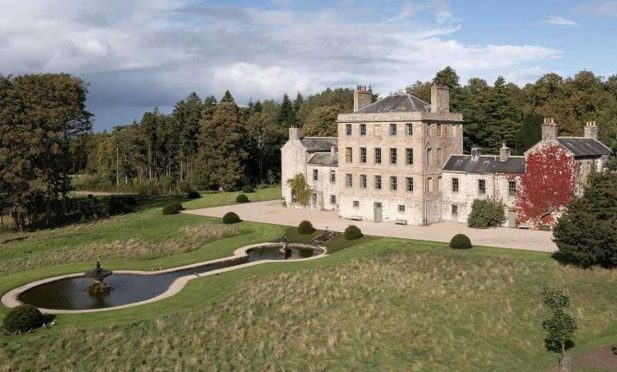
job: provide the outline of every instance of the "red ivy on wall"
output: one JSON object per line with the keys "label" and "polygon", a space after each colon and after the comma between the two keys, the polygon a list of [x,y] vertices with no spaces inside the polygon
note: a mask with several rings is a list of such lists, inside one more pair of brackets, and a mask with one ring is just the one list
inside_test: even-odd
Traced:
{"label": "red ivy on wall", "polygon": [[534,227],[540,224],[553,224],[555,220],[555,213],[563,210],[570,202],[574,194],[579,175],[579,164],[562,146],[552,143],[539,146],[534,152],[529,154],[526,160],[526,171],[521,177],[520,185],[517,189],[515,205],[517,209],[517,222],[528,222]]}

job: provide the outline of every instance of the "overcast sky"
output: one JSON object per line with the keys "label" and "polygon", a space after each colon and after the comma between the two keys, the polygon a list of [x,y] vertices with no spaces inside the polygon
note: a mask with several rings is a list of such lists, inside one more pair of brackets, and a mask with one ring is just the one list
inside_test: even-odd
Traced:
{"label": "overcast sky", "polygon": [[617,58],[617,1],[520,0],[516,1],[445,0],[375,1],[341,0],[313,2],[288,0],[242,1],[153,0],[0,0],[0,73],[5,75],[44,72],[69,72],[91,83],[87,107],[95,114],[95,130],[101,130],[141,118],[144,111],[157,107],[169,112],[174,103],[194,91],[203,96],[212,94],[218,97],[228,88],[239,103],[244,104],[250,99],[279,98],[286,92],[294,96],[298,90],[306,95],[329,87],[370,85],[383,95],[402,88],[417,80],[428,80],[441,68],[451,64],[463,78],[478,76],[493,81],[501,73],[509,80],[520,84],[532,81],[550,70],[569,76],[584,68],[605,76],[617,73],[614,63]]}

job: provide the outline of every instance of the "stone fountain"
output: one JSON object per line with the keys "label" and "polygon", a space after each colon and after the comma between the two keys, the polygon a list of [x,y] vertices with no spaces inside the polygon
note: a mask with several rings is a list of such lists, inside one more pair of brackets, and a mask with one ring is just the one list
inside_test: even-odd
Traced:
{"label": "stone fountain", "polygon": [[284,236],[283,241],[283,245],[281,249],[279,251],[280,256],[285,259],[288,259],[290,256],[291,258],[291,250],[288,246],[288,240],[286,236]]}
{"label": "stone fountain", "polygon": [[114,272],[110,270],[102,269],[99,261],[97,259],[96,269],[85,272],[84,276],[94,279],[94,284],[90,285],[88,289],[90,293],[95,294],[109,293],[111,287],[103,281],[104,279],[109,276]]}

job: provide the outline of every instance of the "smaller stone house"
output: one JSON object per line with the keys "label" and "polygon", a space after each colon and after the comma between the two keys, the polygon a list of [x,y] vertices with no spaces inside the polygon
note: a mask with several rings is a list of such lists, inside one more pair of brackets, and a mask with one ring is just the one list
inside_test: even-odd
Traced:
{"label": "smaller stone house", "polygon": [[316,209],[337,210],[337,172],[338,166],[337,137],[302,137],[299,128],[289,128],[289,139],[281,149],[282,167],[281,171],[282,179],[282,195],[286,205],[299,207],[295,196],[286,181],[299,174],[303,175],[308,185],[313,190],[308,207]]}
{"label": "smaller stone house", "polygon": [[443,220],[455,222],[466,222],[470,213],[473,201],[477,199],[486,199],[503,203],[506,209],[507,226],[514,227],[516,223],[515,201],[517,186],[520,181],[520,177],[525,171],[525,158],[521,156],[511,156],[511,150],[504,145],[500,150],[500,155],[482,155],[480,148],[473,148],[470,155],[452,155],[443,167]]}
{"label": "smaller stone house", "polygon": [[574,196],[581,196],[588,176],[593,167],[599,172],[603,171],[612,151],[598,140],[598,128],[595,122],[587,122],[584,131],[584,137],[558,137],[558,126],[552,118],[546,118],[542,126],[542,140],[525,152],[525,172],[520,181],[520,186],[517,190],[516,203],[517,221],[520,225],[534,228],[553,225],[569,204]]}

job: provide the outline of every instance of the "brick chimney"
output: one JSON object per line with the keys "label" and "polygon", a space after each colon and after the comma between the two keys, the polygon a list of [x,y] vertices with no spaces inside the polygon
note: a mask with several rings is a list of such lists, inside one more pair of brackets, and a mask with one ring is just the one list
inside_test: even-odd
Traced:
{"label": "brick chimney", "polygon": [[504,142],[502,146],[500,149],[500,161],[503,162],[507,161],[511,155],[511,150],[509,147],[508,148]]}
{"label": "brick chimney", "polygon": [[373,94],[367,86],[362,86],[358,85],[353,95],[354,99],[354,113],[369,105],[372,103]]}
{"label": "brick chimney", "polygon": [[558,126],[555,122],[553,118],[544,118],[544,121],[542,125],[542,141],[553,141],[557,139],[558,133]]}
{"label": "brick chimney", "polygon": [[301,138],[301,133],[299,128],[293,126],[289,128],[289,140],[300,140]]}
{"label": "brick chimney", "polygon": [[477,161],[481,155],[482,151],[481,150],[483,149],[476,147],[472,148],[471,149],[471,160],[473,161]]}
{"label": "brick chimney", "polygon": [[595,121],[590,121],[588,122],[587,122],[585,127],[584,130],[584,137],[589,138],[591,138],[597,141],[598,139],[598,128]]}
{"label": "brick chimney", "polygon": [[449,113],[449,87],[445,86],[436,83],[431,86],[431,112],[436,113]]}

